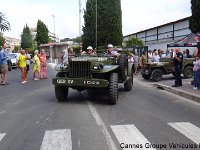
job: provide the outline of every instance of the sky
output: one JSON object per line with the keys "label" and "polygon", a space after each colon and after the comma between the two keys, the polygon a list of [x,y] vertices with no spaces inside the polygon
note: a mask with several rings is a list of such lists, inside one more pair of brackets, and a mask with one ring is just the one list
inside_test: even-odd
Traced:
{"label": "sky", "polygon": [[[26,24],[30,27],[36,27],[38,19],[44,22],[52,33],[54,32],[54,18],[55,20],[55,32],[57,36],[61,39],[66,38],[74,38],[79,36],[79,0],[14,0],[0,0],[0,11],[6,15],[6,19],[10,22],[11,26],[11,30],[8,32],[4,32],[4,35],[7,36],[20,39],[20,36],[23,30],[23,28]],[[130,34],[143,30],[181,19],[187,17],[191,15],[191,8],[190,0],[121,0],[122,14],[122,30],[124,36]],[[85,9],[85,4],[87,0],[82,0],[82,9]],[[82,17],[82,25],[85,23]]]}

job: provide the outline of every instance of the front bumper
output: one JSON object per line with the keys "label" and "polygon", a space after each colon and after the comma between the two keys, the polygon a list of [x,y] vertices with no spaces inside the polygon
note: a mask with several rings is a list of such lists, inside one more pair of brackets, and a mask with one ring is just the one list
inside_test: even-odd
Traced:
{"label": "front bumper", "polygon": [[107,80],[101,79],[92,79],[80,78],[76,78],[56,77],[55,79],[54,77],[52,81],[55,86],[62,86],[77,87],[93,88],[103,88],[108,87],[109,82]]}

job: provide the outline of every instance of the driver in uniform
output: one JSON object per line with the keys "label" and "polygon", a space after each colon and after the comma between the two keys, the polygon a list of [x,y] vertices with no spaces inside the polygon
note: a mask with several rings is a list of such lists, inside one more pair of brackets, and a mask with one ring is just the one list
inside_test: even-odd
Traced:
{"label": "driver in uniform", "polygon": [[112,56],[116,57],[120,55],[119,54],[116,50],[113,49],[113,45],[112,44],[108,44],[107,49],[106,56]]}
{"label": "driver in uniform", "polygon": [[171,87],[177,87],[182,86],[182,81],[181,76],[183,64],[183,55],[180,51],[180,48],[176,48],[175,51],[176,53],[173,58],[173,64],[175,68],[175,84]]}

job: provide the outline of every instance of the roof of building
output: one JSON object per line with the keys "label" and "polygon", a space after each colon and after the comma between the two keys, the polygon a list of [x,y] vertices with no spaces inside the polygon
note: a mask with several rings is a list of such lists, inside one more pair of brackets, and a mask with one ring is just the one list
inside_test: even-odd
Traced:
{"label": "roof of building", "polygon": [[155,29],[160,28],[164,26],[165,26],[176,23],[190,19],[188,18],[190,17],[186,17],[172,22],[171,22],[161,25],[151,28],[137,32],[127,35],[123,36],[125,37],[123,38],[131,36],[132,35],[138,34],[144,32]]}
{"label": "roof of building", "polygon": [[[56,46],[69,45],[69,42],[59,42],[57,43],[52,43],[52,45],[55,45]],[[50,46],[51,44],[47,43],[49,44],[42,44],[38,47],[43,47]]]}

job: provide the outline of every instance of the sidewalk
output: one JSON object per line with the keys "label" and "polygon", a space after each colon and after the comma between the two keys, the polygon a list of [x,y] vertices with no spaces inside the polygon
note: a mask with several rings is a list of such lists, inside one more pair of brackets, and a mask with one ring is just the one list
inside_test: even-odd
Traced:
{"label": "sidewalk", "polygon": [[197,102],[200,102],[200,90],[193,90],[193,85],[191,85],[191,82],[192,78],[186,79],[183,78],[182,80],[183,82],[183,86],[177,87],[172,87],[170,86],[174,85],[175,80],[173,76],[171,75],[165,75],[163,76],[163,80],[159,82],[154,82],[150,80],[144,80],[140,74],[134,76],[137,80],[141,81],[149,85],[151,85],[157,88],[168,91],[169,92],[176,94],[185,98],[187,98]]}

